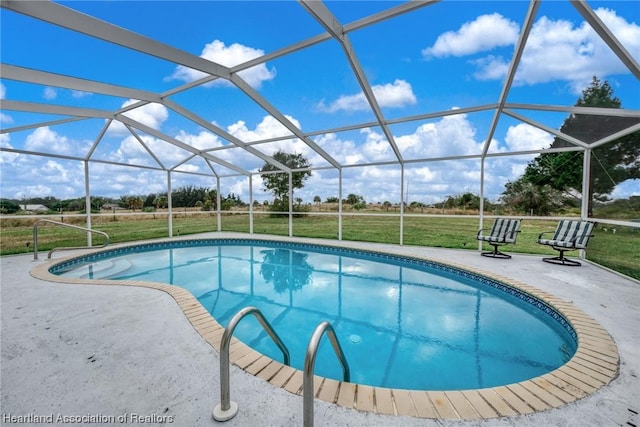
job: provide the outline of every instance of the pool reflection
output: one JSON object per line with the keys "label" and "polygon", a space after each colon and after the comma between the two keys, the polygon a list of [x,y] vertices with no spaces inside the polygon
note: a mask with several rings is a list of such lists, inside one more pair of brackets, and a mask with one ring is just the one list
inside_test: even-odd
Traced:
{"label": "pool reflection", "polygon": [[273,289],[276,293],[281,294],[288,291],[295,291],[300,289],[307,285],[311,282],[311,276],[313,268],[307,261],[308,254],[303,253],[291,250],[277,248],[259,251],[263,257],[261,264],[260,273],[265,282],[273,285]]}

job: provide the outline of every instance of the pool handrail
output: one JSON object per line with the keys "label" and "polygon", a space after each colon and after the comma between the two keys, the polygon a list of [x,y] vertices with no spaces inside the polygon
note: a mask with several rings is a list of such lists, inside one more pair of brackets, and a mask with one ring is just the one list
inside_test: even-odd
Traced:
{"label": "pool handrail", "polygon": [[238,411],[238,405],[230,399],[230,376],[229,371],[230,367],[229,356],[229,352],[230,342],[234,331],[238,323],[247,315],[252,314],[256,317],[264,329],[283,353],[284,360],[284,364],[290,366],[290,355],[287,348],[270,324],[258,308],[253,306],[248,306],[237,312],[231,319],[225,330],[221,339],[220,350],[220,377],[221,401],[213,410],[213,419],[220,422],[226,421],[234,417]]}
{"label": "pool handrail", "polygon": [[106,247],[110,243],[110,239],[107,233],[100,231],[61,222],[45,219],[40,219],[34,223],[33,230],[34,254],[34,260],[38,260],[38,236],[37,232],[39,224],[44,223],[48,223],[81,230],[102,235],[106,238],[104,245],[98,246],[92,246],[70,247],[59,247],[51,249],[48,254],[47,258],[50,259],[53,252],[57,250],[89,249],[100,248]]}
{"label": "pool handrail", "polygon": [[315,360],[319,343],[324,333],[327,332],[335,353],[338,357],[343,369],[343,378],[345,382],[350,382],[350,372],[347,360],[337,338],[335,331],[331,324],[326,321],[322,321],[316,328],[309,341],[305,358],[303,376],[303,427],[312,427],[314,420],[314,410],[313,406],[314,398],[314,370]]}

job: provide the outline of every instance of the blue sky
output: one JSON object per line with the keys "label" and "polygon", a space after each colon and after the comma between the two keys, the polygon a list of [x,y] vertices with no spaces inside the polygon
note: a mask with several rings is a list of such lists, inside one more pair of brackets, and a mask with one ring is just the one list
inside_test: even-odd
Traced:
{"label": "blue sky", "polygon": [[[529,3],[524,1],[444,1],[350,33],[349,38],[386,120],[496,103]],[[247,83],[305,133],[314,133],[312,139],[346,168],[343,172],[343,196],[354,192],[370,202],[400,201],[400,166],[380,164],[396,160],[380,126],[334,133],[325,131],[376,121],[338,42],[328,40],[239,73]],[[74,1],[61,4],[185,51],[230,67],[323,33],[324,29],[297,2],[147,1]],[[625,109],[640,110],[640,83],[600,39],[568,1],[542,1],[507,102],[573,106],[594,75],[610,83]],[[202,73],[1,9],[1,58],[3,63],[159,93],[167,91],[201,77]],[[394,124],[389,127],[405,160],[477,155],[482,151],[494,112],[490,110]],[[230,83],[219,80],[169,97],[175,102],[245,142],[286,136],[289,131]],[[82,162],[2,151],[0,155],[2,198],[45,196],[67,198],[84,196],[84,166]],[[134,136],[122,125],[112,124],[95,149],[91,158],[151,167],[164,166],[195,173],[211,173],[210,168],[199,159],[183,162],[188,153],[141,131]],[[449,161],[427,161],[407,164],[404,174],[407,201],[437,202],[449,195],[479,191],[480,165],[478,159]],[[224,149],[232,144],[159,104],[149,104],[126,115],[187,144],[212,151],[217,157],[254,172],[265,162],[237,148]],[[0,147],[81,157],[89,152],[105,123],[104,119],[90,119],[74,123],[0,134]],[[92,195],[113,197],[166,191],[166,172],[94,163],[89,166]],[[134,100],[0,79],[0,99],[113,110],[132,104]],[[640,12],[635,1],[588,3],[637,61],[640,57]],[[504,153],[548,148],[554,136],[503,114],[498,124],[489,152]],[[532,155],[489,157],[485,167],[485,196],[495,201],[507,182],[518,178]],[[380,1],[329,1],[324,3],[342,25],[400,4]],[[338,171],[331,168],[314,171],[305,188],[295,193],[305,201],[338,195]],[[280,139],[254,146],[268,156],[280,149],[304,154],[315,168],[330,164],[299,139]],[[62,118],[57,116],[1,110],[0,123],[5,129]],[[242,177],[222,178],[222,194],[235,193],[248,202],[249,179]],[[172,188],[188,185],[216,187],[211,177],[173,172]],[[557,130],[567,114],[529,111],[519,113]],[[640,183],[628,180],[613,193],[620,197],[640,193]],[[254,199],[271,199],[271,195],[263,192],[260,177],[253,178]],[[225,176],[233,172],[221,166],[215,171]]]}

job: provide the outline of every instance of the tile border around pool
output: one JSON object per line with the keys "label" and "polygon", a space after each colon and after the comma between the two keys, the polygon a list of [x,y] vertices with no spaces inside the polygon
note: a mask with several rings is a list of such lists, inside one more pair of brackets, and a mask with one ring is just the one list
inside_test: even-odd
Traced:
{"label": "tile border around pool", "polygon": [[[316,398],[348,408],[387,415],[402,415],[420,418],[477,420],[528,414],[560,407],[590,395],[611,382],[619,373],[619,357],[616,345],[607,331],[588,315],[573,305],[553,295],[526,284],[499,275],[491,274],[459,264],[430,258],[362,248],[359,243],[342,241],[322,243],[308,239],[285,238],[286,242],[350,249],[401,256],[438,263],[484,276],[515,288],[547,304],[567,319],[577,334],[578,346],[576,353],[566,364],[544,375],[514,384],[476,390],[450,391],[425,391],[390,389],[350,383],[314,376],[314,392]],[[224,328],[217,322],[191,293],[180,287],[159,283],[139,281],[91,280],[62,277],[49,273],[50,266],[74,259],[77,255],[39,264],[29,272],[34,278],[57,283],[137,286],[160,290],[172,296],[194,328],[206,342],[218,351]],[[296,395],[302,395],[303,373],[261,354],[233,337],[230,348],[230,362],[248,373]],[[254,238],[249,237],[238,240],[253,240],[284,241],[276,236],[262,236]],[[177,239],[162,239],[157,242],[175,242]],[[137,245],[127,243],[123,248]],[[401,245],[396,250],[403,251]]]}

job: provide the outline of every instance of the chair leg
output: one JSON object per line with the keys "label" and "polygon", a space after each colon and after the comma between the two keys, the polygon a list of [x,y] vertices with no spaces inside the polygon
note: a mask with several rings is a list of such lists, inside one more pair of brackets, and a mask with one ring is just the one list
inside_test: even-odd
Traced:
{"label": "chair leg", "polygon": [[560,250],[559,251],[559,256],[555,257],[549,257],[541,259],[545,262],[560,265],[575,266],[581,266],[581,263],[564,257],[564,252],[566,251]]}
{"label": "chair leg", "polygon": [[494,249],[491,251],[482,252],[481,255],[483,256],[495,258],[506,259],[510,259],[511,255],[506,254],[498,250],[498,245],[492,245]]}

